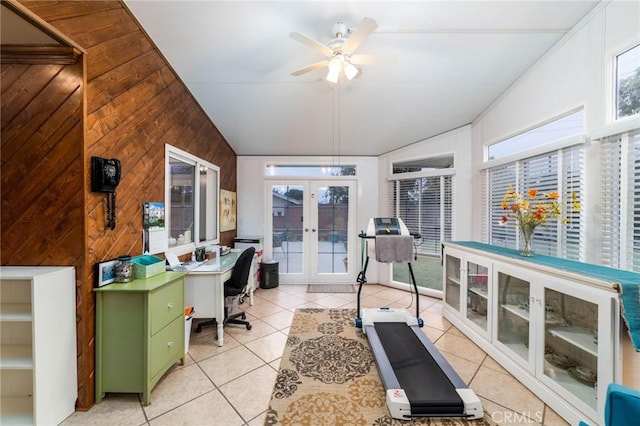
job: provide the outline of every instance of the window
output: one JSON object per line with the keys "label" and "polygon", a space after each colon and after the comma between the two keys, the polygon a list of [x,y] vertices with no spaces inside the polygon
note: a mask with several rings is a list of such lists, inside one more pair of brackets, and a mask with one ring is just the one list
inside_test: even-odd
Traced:
{"label": "window", "polygon": [[[560,220],[551,220],[536,228],[534,236],[534,249],[538,253],[577,260],[581,260],[584,255],[581,230],[584,222],[581,211],[573,209],[573,193],[576,197],[576,201],[580,202],[584,191],[583,184],[583,149],[581,144],[585,137],[577,135],[583,130],[583,113],[579,111],[527,132],[528,140],[524,150],[521,144],[523,140],[518,136],[501,142],[500,152],[505,155],[501,161],[493,157],[486,162],[487,168],[484,178],[486,190],[484,202],[485,208],[484,234],[487,242],[491,244],[514,248],[518,247],[520,236],[514,221],[509,221],[504,225],[501,220],[505,213],[501,206],[503,198],[510,186],[521,194],[532,188],[544,193],[552,191],[559,192],[561,199],[563,217],[568,218],[568,222],[563,224]],[[561,140],[550,140],[551,137],[561,137]],[[553,124],[553,131],[549,131],[549,124]]]}
{"label": "window", "polygon": [[582,109],[552,121],[502,141],[493,144],[487,147],[487,160],[493,160],[508,157],[555,143],[561,140],[584,133],[584,114]]}
{"label": "window", "polygon": [[640,44],[616,56],[615,61],[615,79],[616,119],[626,118],[635,115],[640,114]]}
{"label": "window", "polygon": [[572,194],[575,193],[579,203],[583,190],[582,185],[582,148],[572,147],[546,154],[521,160],[508,165],[487,169],[485,179],[487,190],[487,226],[488,243],[513,248],[518,247],[518,233],[514,220],[503,224],[501,219],[506,213],[501,207],[502,199],[510,186],[518,192],[523,193],[532,188],[544,193],[554,191],[559,192],[563,203],[563,217],[568,217],[569,221],[563,225],[558,219],[549,220],[543,225],[537,227],[534,236],[534,248],[537,253],[577,260],[582,258],[581,232],[582,217],[580,211],[572,209]]}
{"label": "window", "polygon": [[[417,233],[422,237],[417,246],[418,259],[413,264],[417,285],[438,290],[442,288],[442,272],[440,261],[442,242],[453,238],[453,204],[454,182],[453,155],[445,161],[443,156],[437,160],[427,159],[409,163],[394,163],[393,168],[394,174],[388,184],[389,196],[388,211],[390,215],[400,217],[404,222],[411,233]],[[393,280],[406,283],[411,283],[405,265],[393,265]]]}
{"label": "window", "polygon": [[166,159],[166,198],[169,202],[166,210],[168,247],[172,251],[182,254],[190,252],[199,244],[216,244],[219,239],[218,219],[219,167],[167,144],[165,149]]}
{"label": "window", "polygon": [[640,130],[636,130],[608,137],[602,140],[602,186],[601,190],[603,202],[602,250],[602,264],[613,267],[627,270],[640,271]]}
{"label": "window", "polygon": [[356,168],[354,165],[340,166],[332,166],[328,165],[320,166],[284,165],[267,165],[265,168],[265,176],[285,176],[308,177],[319,177],[342,176],[356,176]]}

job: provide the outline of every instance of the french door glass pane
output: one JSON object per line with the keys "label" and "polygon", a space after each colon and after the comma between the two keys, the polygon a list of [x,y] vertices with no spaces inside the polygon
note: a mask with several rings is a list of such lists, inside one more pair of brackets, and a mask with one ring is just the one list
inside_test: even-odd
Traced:
{"label": "french door glass pane", "polygon": [[303,211],[304,187],[300,185],[272,185],[272,227],[273,231],[272,240],[272,251],[273,259],[279,261],[279,273],[303,273]]}
{"label": "french door glass pane", "polygon": [[318,240],[317,261],[317,273],[348,273],[348,257],[347,250],[349,206],[349,186],[320,186],[317,190],[317,211],[318,223],[317,236]]}

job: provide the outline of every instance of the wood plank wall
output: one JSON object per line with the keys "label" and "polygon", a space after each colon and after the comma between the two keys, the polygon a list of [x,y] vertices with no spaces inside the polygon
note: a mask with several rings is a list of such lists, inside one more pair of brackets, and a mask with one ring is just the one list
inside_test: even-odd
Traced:
{"label": "wood plank wall", "polygon": [[[142,252],[141,205],[142,201],[164,201],[164,144],[168,143],[219,166],[221,171],[221,188],[236,192],[236,155],[211,121],[178,78],[121,1],[34,1],[19,0],[21,4],[86,50],[86,120],[83,146],[85,155],[66,167],[65,179],[83,187],[84,205],[63,203],[66,214],[85,218],[87,231],[83,263],[84,268],[79,268],[78,308],[79,390],[78,409],[87,409],[94,403],[95,299],[93,292],[95,263],[126,254],[138,255]],[[117,191],[117,225],[114,231],[105,229],[105,195],[90,192],[89,172],[91,156],[116,157],[122,162],[122,179]],[[57,227],[49,236],[32,226],[19,230],[45,242],[40,243],[51,250],[61,237]],[[221,244],[230,245],[235,237],[235,230],[221,234]],[[15,256],[10,262],[30,262],[30,255],[24,250],[22,256]],[[5,235],[4,208],[3,204],[2,241]],[[45,202],[38,202],[35,208],[45,209]],[[16,191],[16,187],[6,187],[3,181],[3,190]],[[14,164],[7,162],[7,168],[12,169]],[[47,194],[46,203],[54,196]],[[65,139],[58,144],[66,146]],[[1,264],[8,264],[2,257]],[[55,189],[63,189],[60,183]]]}

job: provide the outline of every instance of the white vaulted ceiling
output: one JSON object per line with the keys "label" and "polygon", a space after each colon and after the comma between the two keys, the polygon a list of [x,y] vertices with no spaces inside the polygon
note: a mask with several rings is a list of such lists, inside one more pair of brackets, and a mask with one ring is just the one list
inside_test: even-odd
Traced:
{"label": "white vaulted ceiling", "polygon": [[[152,1],[125,0],[126,4],[238,155],[378,155],[470,123],[585,16],[599,2],[595,1],[369,1]],[[290,72],[325,58],[320,53],[288,37],[290,32],[301,32],[324,44],[333,38],[332,27],[339,20],[354,29],[365,16],[376,20],[379,26],[358,49],[358,53],[389,56],[395,58],[391,64],[364,65],[361,77],[335,85],[325,82],[326,70],[317,70],[295,78]]]}

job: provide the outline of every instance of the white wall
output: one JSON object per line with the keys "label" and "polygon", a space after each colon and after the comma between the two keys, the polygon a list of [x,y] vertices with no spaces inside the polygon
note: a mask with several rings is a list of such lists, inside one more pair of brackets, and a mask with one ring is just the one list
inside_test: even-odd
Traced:
{"label": "white wall", "polygon": [[[466,240],[471,239],[472,222],[473,216],[471,210],[471,197],[469,191],[472,186],[471,166],[472,162],[472,151],[471,126],[464,126],[441,135],[421,141],[379,157],[379,174],[378,183],[379,201],[378,208],[381,213],[385,212],[388,204],[387,179],[392,173],[392,164],[409,160],[443,156],[453,154],[454,158],[455,177],[454,204],[455,213],[453,219],[454,228],[453,235],[453,240]],[[391,265],[379,264],[380,274],[380,282],[387,284],[391,281]]]}
{"label": "white wall", "polygon": [[[613,101],[613,57],[640,41],[640,1],[614,1],[599,5],[569,33],[472,123],[473,154],[472,158],[473,184],[470,191],[473,195],[474,226],[472,232],[473,239],[482,240],[482,175],[480,169],[483,157],[484,147],[544,123],[577,108],[584,107],[587,136],[607,126],[612,121]],[[596,144],[590,143],[587,147],[585,160],[588,168],[585,197],[582,209],[585,214],[587,261],[597,261],[597,253],[589,251],[589,247],[598,247],[599,230],[601,226],[599,211],[599,173],[598,150]]]}
{"label": "white wall", "polygon": [[[266,215],[265,182],[265,168],[268,164],[285,165],[316,165],[323,166],[336,164],[337,159],[330,157],[276,156],[272,157],[260,156],[238,156],[237,161],[237,186],[238,236],[264,236]],[[339,157],[339,163],[343,165],[355,165],[357,172],[357,212],[356,231],[366,230],[369,218],[378,214],[378,186],[378,157],[346,157]],[[368,281],[375,282],[378,278],[376,266],[367,270]],[[280,181],[284,177],[278,177]],[[360,258],[359,252],[356,258]]]}

